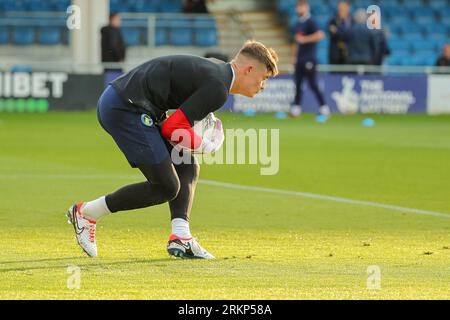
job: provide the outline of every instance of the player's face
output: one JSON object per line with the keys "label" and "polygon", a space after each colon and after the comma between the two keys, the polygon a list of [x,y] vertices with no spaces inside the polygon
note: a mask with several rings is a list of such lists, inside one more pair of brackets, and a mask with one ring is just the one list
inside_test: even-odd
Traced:
{"label": "player's face", "polygon": [[270,75],[265,66],[259,65],[257,64],[251,67],[250,67],[246,76],[246,82],[244,95],[248,97],[252,97],[264,89],[266,81]]}
{"label": "player's face", "polygon": [[444,48],[444,56],[448,58],[450,58],[450,43],[449,45],[445,45]]}
{"label": "player's face", "polygon": [[300,3],[302,4],[298,4],[296,7],[297,14],[300,16],[302,16],[306,15],[309,11],[309,5],[305,3]]}
{"label": "player's face", "polygon": [[115,27],[120,27],[121,25],[121,17],[119,15],[115,15],[112,19],[111,21],[111,25]]}
{"label": "player's face", "polygon": [[348,17],[349,13],[349,5],[345,2],[340,2],[338,5],[338,14],[340,18],[345,19]]}

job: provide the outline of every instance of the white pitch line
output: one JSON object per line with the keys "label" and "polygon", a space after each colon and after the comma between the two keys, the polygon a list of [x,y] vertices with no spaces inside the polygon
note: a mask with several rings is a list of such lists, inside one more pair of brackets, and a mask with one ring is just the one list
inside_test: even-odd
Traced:
{"label": "white pitch line", "polygon": [[345,198],[302,192],[285,190],[279,189],[267,188],[235,184],[206,180],[199,180],[202,184],[235,189],[264,192],[309,198],[318,199],[326,201],[337,202],[357,205],[361,205],[385,209],[402,212],[412,213],[422,215],[450,218],[450,214],[446,213],[404,207],[361,200],[357,200]]}
{"label": "white pitch line", "polygon": [[[361,200],[357,200],[311,193],[287,190],[277,189],[235,184],[209,180],[199,179],[200,184],[240,190],[254,191],[293,196],[316,199],[326,201],[344,203],[356,205],[360,205],[391,210],[406,213],[439,217],[450,218],[450,213],[436,212],[432,211],[386,204]],[[35,175],[27,174],[22,175],[18,174],[6,174],[0,175],[0,179],[63,179],[86,180],[106,180],[129,179],[138,179],[143,177],[139,175],[116,175],[82,174],[78,175],[74,174],[39,174]]]}

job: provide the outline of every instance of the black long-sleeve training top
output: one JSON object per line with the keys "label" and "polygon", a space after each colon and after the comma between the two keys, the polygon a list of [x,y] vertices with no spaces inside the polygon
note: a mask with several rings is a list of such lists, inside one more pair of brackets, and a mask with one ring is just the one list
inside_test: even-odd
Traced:
{"label": "black long-sleeve training top", "polygon": [[233,72],[230,64],[213,58],[205,58],[188,55],[174,55],[156,58],[144,63],[118,78],[111,83],[123,100],[150,113],[155,119],[159,119],[167,110],[181,108],[191,125],[207,116],[207,114],[221,108],[227,99],[233,79]]}

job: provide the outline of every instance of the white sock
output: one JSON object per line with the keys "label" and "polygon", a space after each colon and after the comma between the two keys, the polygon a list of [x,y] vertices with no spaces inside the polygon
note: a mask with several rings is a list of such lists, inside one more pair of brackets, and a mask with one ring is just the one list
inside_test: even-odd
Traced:
{"label": "white sock", "polygon": [[189,226],[189,222],[183,219],[179,218],[176,218],[171,221],[172,229],[172,234],[182,238],[190,238],[192,237]]}
{"label": "white sock", "polygon": [[107,215],[111,214],[110,210],[108,208],[105,200],[105,196],[104,196],[92,201],[84,203],[82,207],[81,208],[81,212],[83,216],[90,220],[97,221],[104,216]]}

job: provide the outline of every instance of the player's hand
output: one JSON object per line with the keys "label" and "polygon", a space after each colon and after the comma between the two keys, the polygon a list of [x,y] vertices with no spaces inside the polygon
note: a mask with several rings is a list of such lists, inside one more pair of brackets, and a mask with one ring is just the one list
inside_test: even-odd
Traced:
{"label": "player's hand", "polygon": [[213,153],[219,150],[221,147],[224,141],[224,135],[223,128],[221,120],[213,116],[214,118],[214,126],[211,140],[208,136],[203,136],[203,140],[198,152],[205,153]]}
{"label": "player's hand", "polygon": [[302,44],[306,43],[306,38],[303,34],[299,33],[298,32],[295,36],[296,42]]}
{"label": "player's hand", "polygon": [[[210,126],[206,125],[207,129],[202,131],[202,123],[199,123],[200,131],[196,132],[202,137],[202,142],[200,146],[196,149],[190,149],[182,146],[172,141],[168,142],[178,151],[188,151],[195,154],[206,154],[215,152],[219,150],[222,145],[224,141],[224,135],[223,128],[221,120],[216,117],[211,113],[203,120],[203,124],[208,123],[213,125]],[[194,125],[194,131],[196,128]]]}
{"label": "player's hand", "polygon": [[329,28],[330,32],[334,34],[335,33],[337,33],[337,27],[334,25],[330,25]]}

